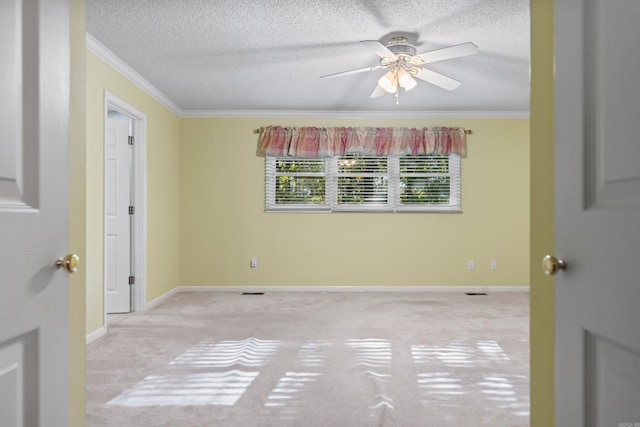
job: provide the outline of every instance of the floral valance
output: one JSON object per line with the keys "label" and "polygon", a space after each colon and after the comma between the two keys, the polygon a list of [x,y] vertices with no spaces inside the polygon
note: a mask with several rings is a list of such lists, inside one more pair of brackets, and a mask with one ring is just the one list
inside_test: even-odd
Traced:
{"label": "floral valance", "polygon": [[287,156],[305,158],[318,158],[340,156],[350,153],[372,156],[406,156],[428,154],[440,154],[444,155],[457,154],[463,157],[466,156],[466,131],[462,128],[436,127],[419,129],[413,128],[383,127],[292,127],[268,126],[261,130],[259,141],[259,152],[265,155],[282,157]]}

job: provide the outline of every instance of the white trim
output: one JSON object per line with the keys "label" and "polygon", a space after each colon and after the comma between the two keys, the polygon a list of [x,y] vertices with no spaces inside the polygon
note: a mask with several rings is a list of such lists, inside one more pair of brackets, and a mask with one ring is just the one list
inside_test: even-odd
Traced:
{"label": "white trim", "polygon": [[185,110],[181,108],[167,96],[128,65],[114,53],[87,32],[86,37],[86,48],[104,62],[126,78],[154,99],[179,117],[186,118],[391,118],[447,118],[452,119],[456,118],[477,119],[529,119],[529,110],[519,111],[399,111],[395,110],[383,111],[339,111],[329,110],[325,111],[269,110]]}
{"label": "white trim", "polygon": [[280,111],[258,110],[236,110],[232,111],[214,110],[181,110],[181,117],[198,118],[426,118],[447,118],[452,119],[456,118],[477,119],[529,119],[529,111],[306,111],[284,110]]}
{"label": "white trim", "polygon": [[173,289],[169,292],[147,304],[147,309],[165,302],[169,298],[177,293],[186,292],[232,292],[236,293],[249,292],[382,292],[425,293],[483,293],[530,292],[530,286],[180,286]]}
{"label": "white trim", "polygon": [[134,70],[121,59],[96,39],[90,34],[86,32],[86,48],[104,62],[133,83],[135,85],[161,104],[178,116],[182,116],[182,111],[174,102],[148,81]]}
{"label": "white trim", "polygon": [[[134,228],[133,235],[136,248],[134,258],[136,283],[134,297],[134,311],[144,311],[146,298],[147,218],[146,212],[147,188],[146,178],[147,174],[147,120],[146,115],[109,92],[104,91],[103,145],[106,140],[106,127],[108,110],[114,110],[133,119],[136,151],[134,170],[135,193],[134,204],[136,211],[134,218]],[[106,288],[106,281],[103,276],[103,289],[104,293],[103,304],[104,325],[107,325]]]}
{"label": "white trim", "polygon": [[86,344],[87,345],[93,342],[106,335],[107,329],[106,327],[102,327],[97,330],[93,332],[86,335],[85,345]]}
{"label": "white trim", "polygon": [[172,297],[177,294],[181,292],[185,292],[182,287],[176,287],[170,291],[158,297],[146,304],[145,310],[151,309],[156,307],[164,303]]}

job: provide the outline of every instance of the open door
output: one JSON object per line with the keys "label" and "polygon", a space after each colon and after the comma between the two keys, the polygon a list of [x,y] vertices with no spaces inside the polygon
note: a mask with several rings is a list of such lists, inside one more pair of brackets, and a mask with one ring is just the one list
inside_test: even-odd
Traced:
{"label": "open door", "polygon": [[129,118],[118,113],[108,115],[105,132],[104,200],[105,220],[105,284],[107,313],[127,313],[131,311],[131,288],[135,276],[132,267],[132,235],[131,231],[135,205],[132,199],[133,162],[133,139]]}
{"label": "open door", "polygon": [[555,104],[556,185],[555,192],[555,256],[567,264],[549,261],[547,267],[551,273],[555,272],[556,426],[640,426],[640,221],[640,86],[638,78],[640,67],[640,1],[555,0],[556,69]]}
{"label": "open door", "polygon": [[69,92],[69,2],[64,0],[30,1],[0,1],[0,91],[3,97],[0,109],[0,274],[0,424],[8,426],[68,426],[69,373],[68,304],[68,277],[64,267],[71,272],[77,264],[71,256],[58,265],[57,258],[64,257],[68,250]]}
{"label": "open door", "polygon": [[104,200],[105,238],[104,325],[107,325],[107,313],[120,313],[132,311],[144,311],[146,302],[146,141],[147,118],[145,114],[111,93],[105,91],[104,106],[104,122],[105,186]]}

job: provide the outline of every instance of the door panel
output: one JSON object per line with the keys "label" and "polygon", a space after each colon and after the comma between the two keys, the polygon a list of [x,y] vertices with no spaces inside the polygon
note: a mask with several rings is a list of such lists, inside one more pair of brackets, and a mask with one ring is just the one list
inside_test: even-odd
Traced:
{"label": "door panel", "polygon": [[636,43],[640,38],[640,2],[595,0],[556,0],[555,163],[556,184],[555,193],[555,255],[567,262],[567,269],[555,277],[556,425],[621,425],[640,422],[640,382],[637,375],[640,362],[640,329],[636,318],[640,298],[640,143],[637,130],[637,115],[640,110],[640,87],[637,83],[637,71],[640,66],[640,52]]}
{"label": "door panel", "polygon": [[24,369],[23,364],[23,351],[21,345],[14,343],[6,344],[4,348],[0,349],[0,396],[3,396],[0,400],[0,411],[3,415],[4,422],[8,425],[15,426],[23,425],[23,421],[24,405],[22,392],[23,386],[23,375]]}
{"label": "door panel", "polygon": [[589,204],[596,208],[640,207],[640,165],[637,161],[640,155],[636,126],[640,109],[640,87],[637,82],[640,59],[637,48],[640,32],[637,27],[638,12],[636,2],[623,2],[587,1],[585,5],[585,23],[589,30],[585,34],[586,49],[584,57],[585,81],[585,138],[587,157],[592,163],[586,170],[589,182]]}
{"label": "door panel", "polygon": [[108,313],[125,313],[130,311],[130,292],[129,277],[131,273],[130,256],[131,248],[130,217],[128,209],[131,204],[131,147],[128,143],[129,131],[129,118],[108,118],[107,123],[105,146],[105,226],[106,230],[105,243],[105,282]]}
{"label": "door panel", "polygon": [[32,367],[37,364],[37,360],[32,357],[38,353],[37,336],[32,332],[19,337],[5,344],[0,349],[0,397],[0,411],[4,425],[10,426],[37,425],[38,410],[33,411],[32,402],[38,398],[38,378],[37,371]]}
{"label": "door panel", "polygon": [[[637,422],[639,414],[629,413],[629,408],[636,406],[640,400],[640,372],[638,368],[640,360],[640,354],[635,350],[621,346],[604,338],[588,334],[587,339],[587,373],[588,379],[587,408],[592,425],[599,426],[610,425],[611,420],[619,419],[618,425],[628,422]],[[628,418],[622,418],[625,413]]]}
{"label": "door panel", "polygon": [[0,107],[0,252],[0,421],[1,425],[52,426],[68,425],[69,374],[68,361],[68,276],[56,267],[56,259],[68,253],[68,201],[69,47],[69,2],[62,0],[32,1],[0,1],[0,56],[0,87],[3,97]]}
{"label": "door panel", "polygon": [[38,111],[36,102],[38,83],[38,75],[32,71],[30,66],[38,63],[37,37],[38,33],[37,7],[35,2],[22,2],[15,0],[3,3],[0,15],[0,37],[4,40],[0,44],[0,76],[0,91],[3,95],[3,100],[0,104],[0,116],[2,120],[0,127],[0,199],[0,208],[32,208],[36,203],[38,170],[37,169],[37,142],[36,127],[30,126],[29,119]]}
{"label": "door panel", "polygon": [[[106,291],[108,296],[112,296],[114,294],[119,292],[124,284],[122,280],[118,283],[118,278],[122,279],[122,273],[118,275],[120,266],[120,273],[127,267],[119,265],[118,260],[118,235],[106,235],[106,249],[105,251],[107,260],[106,267]],[[109,312],[113,312],[113,303],[111,303]],[[128,272],[127,275],[127,281],[128,279]]]}

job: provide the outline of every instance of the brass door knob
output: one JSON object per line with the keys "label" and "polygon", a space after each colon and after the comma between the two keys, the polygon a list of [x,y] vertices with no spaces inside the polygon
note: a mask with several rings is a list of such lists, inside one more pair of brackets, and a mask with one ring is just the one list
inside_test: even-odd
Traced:
{"label": "brass door knob", "polygon": [[554,275],[560,270],[565,270],[567,266],[565,261],[556,258],[555,256],[548,255],[543,258],[542,263],[542,268],[546,275]]}
{"label": "brass door knob", "polygon": [[71,274],[77,271],[79,266],[80,260],[79,256],[74,254],[69,254],[62,258],[57,260],[56,264],[57,268],[62,268],[67,272]]}

